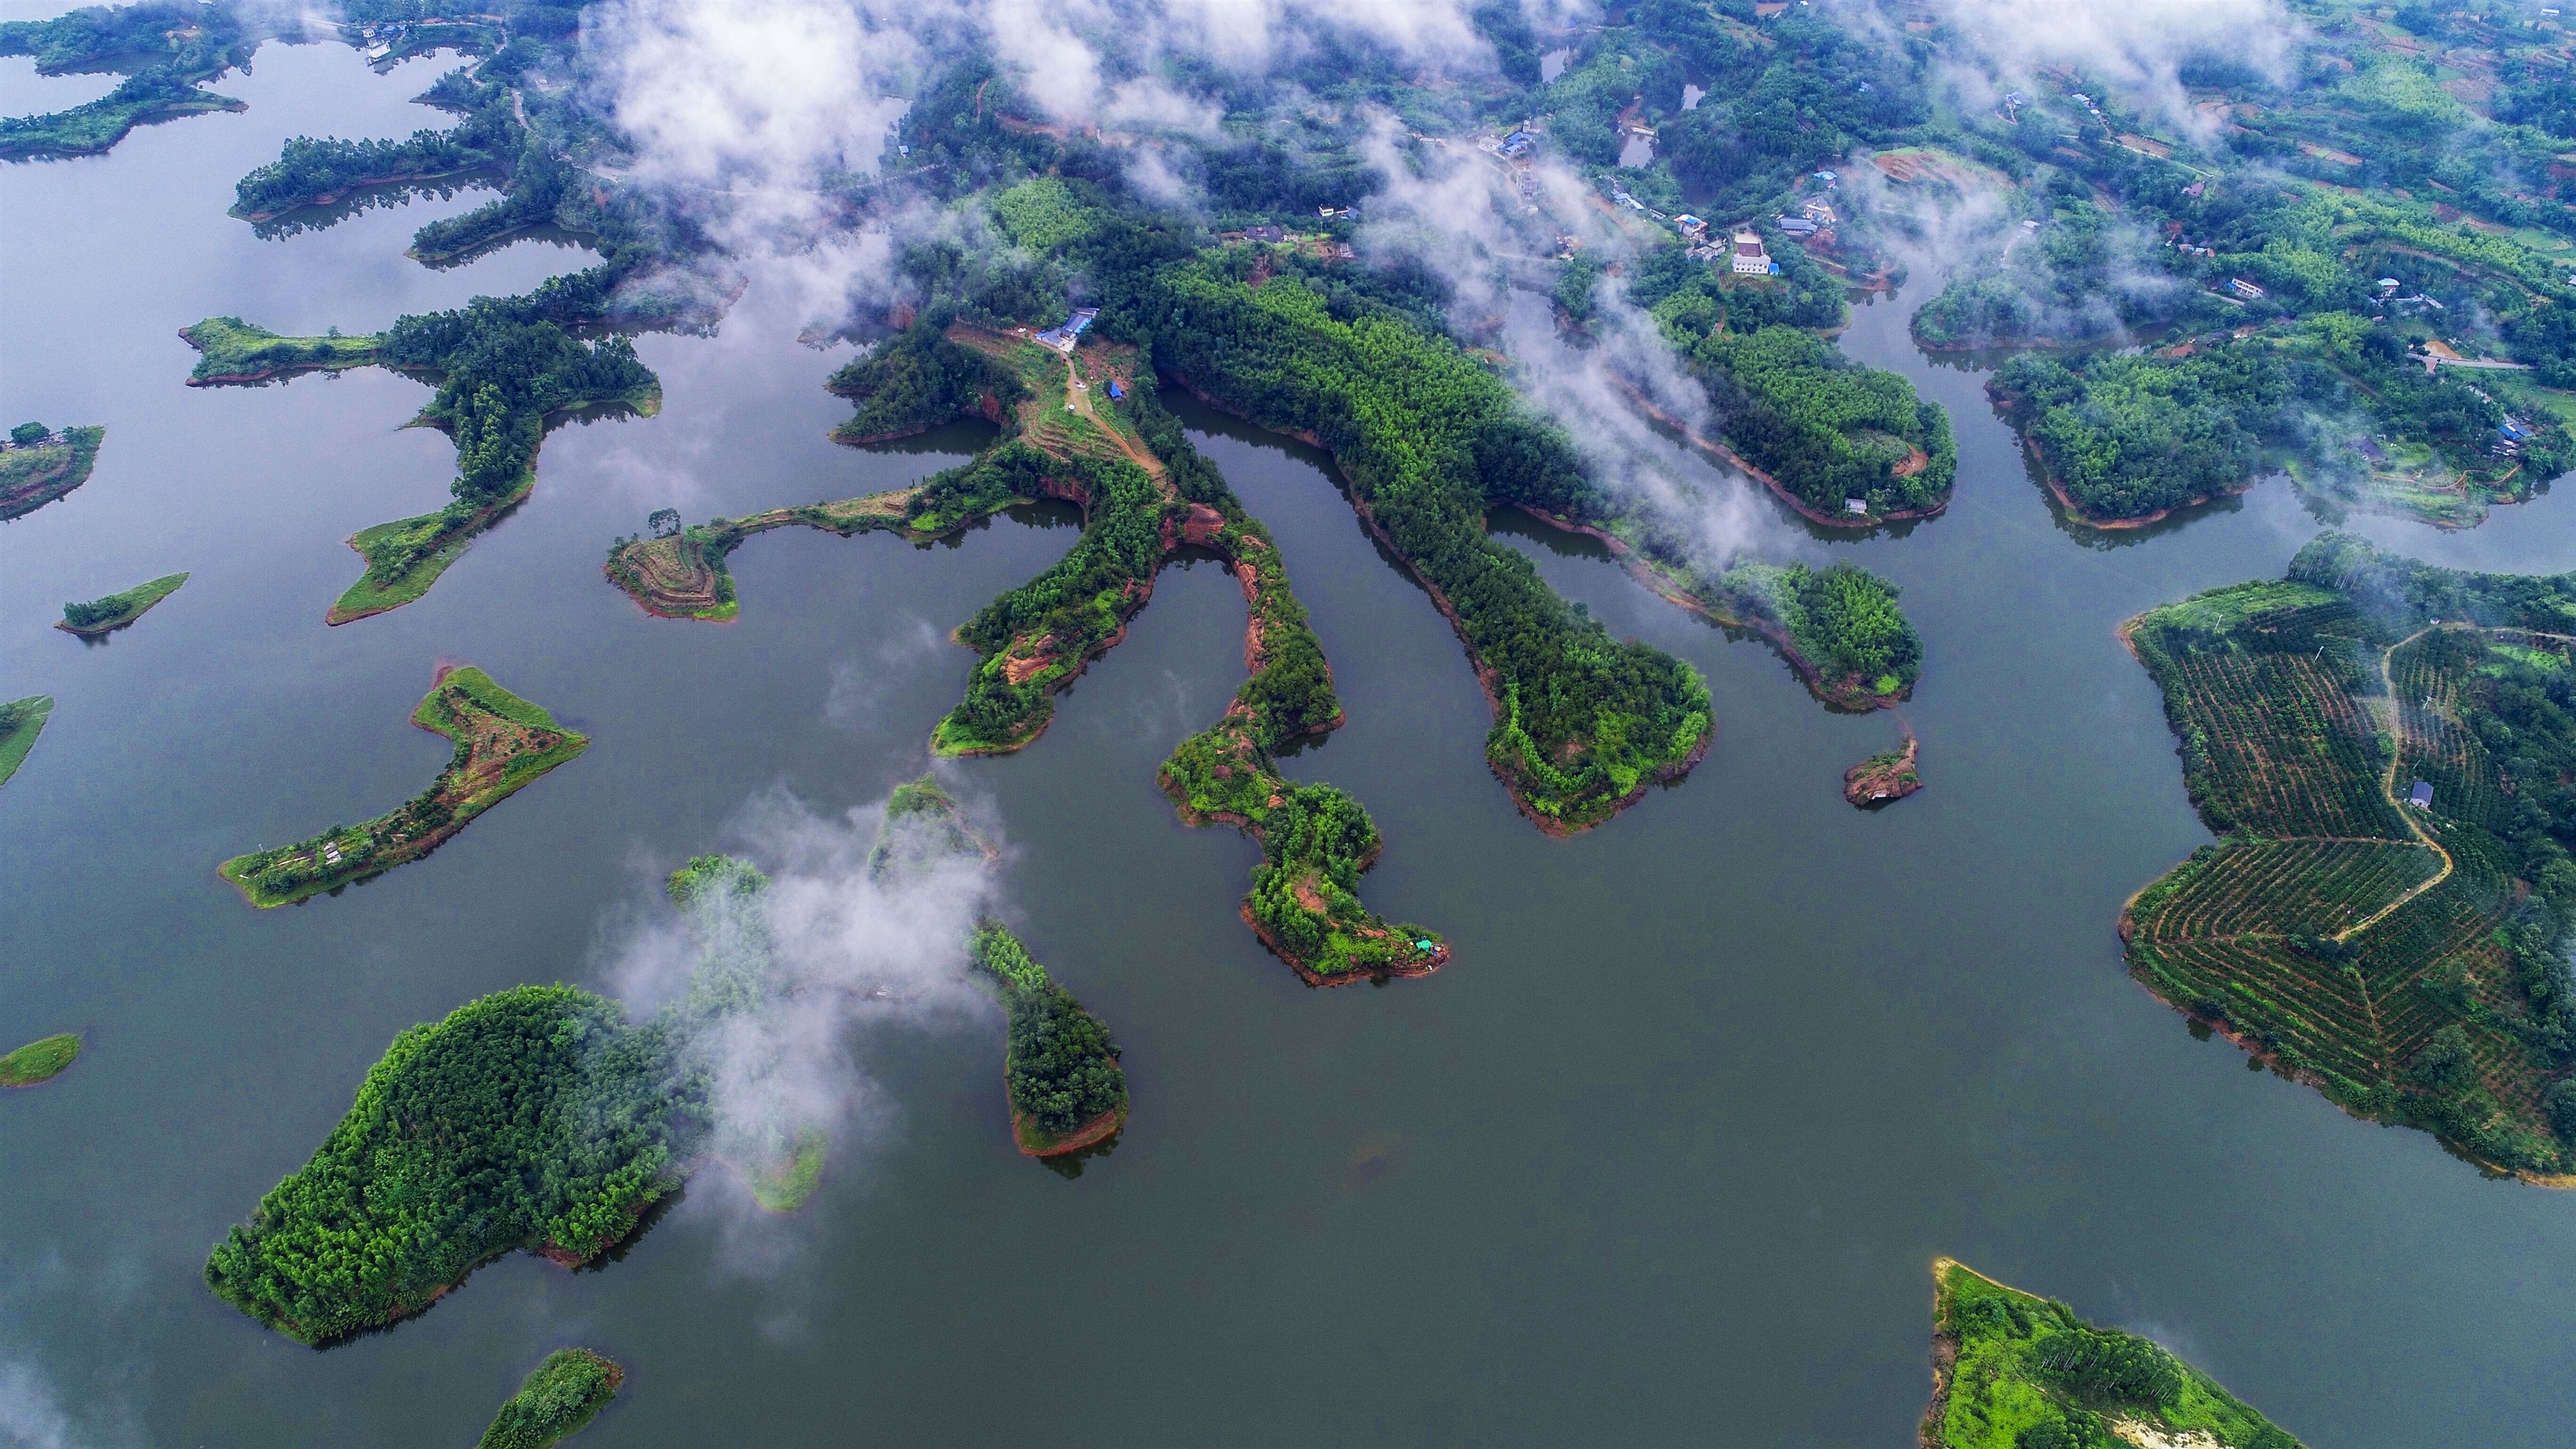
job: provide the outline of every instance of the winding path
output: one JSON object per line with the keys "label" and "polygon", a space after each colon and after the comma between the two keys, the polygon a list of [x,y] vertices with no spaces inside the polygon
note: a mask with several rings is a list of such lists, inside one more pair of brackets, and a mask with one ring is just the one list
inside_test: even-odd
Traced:
{"label": "winding path", "polygon": [[2417,822],[2413,808],[2396,797],[2394,790],[2399,766],[2404,757],[2406,740],[2402,705],[2396,695],[2391,664],[2395,653],[2429,633],[2448,626],[2436,623],[2388,647],[2380,659],[2390,732],[2398,747],[2383,772],[2382,794],[2417,841],[2434,851],[2443,863],[2437,873],[2333,938],[2339,943],[2350,939],[2447,880],[2455,872],[2455,861],[2449,852]]}

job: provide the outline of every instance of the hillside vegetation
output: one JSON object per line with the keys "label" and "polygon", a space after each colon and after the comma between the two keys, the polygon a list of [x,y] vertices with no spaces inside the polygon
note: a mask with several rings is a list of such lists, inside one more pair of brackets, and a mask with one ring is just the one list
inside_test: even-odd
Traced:
{"label": "hillside vegetation", "polygon": [[[2164,693],[2194,804],[2221,839],[2139,893],[2121,920],[2131,972],[2158,995],[2359,1115],[2423,1128],[2475,1160],[2541,1180],[2576,1181],[2576,989],[2564,953],[2576,915],[2576,716],[2576,579],[2460,574],[2385,555],[2349,535],[2325,534],[2299,553],[2286,581],[2222,589],[2139,617],[2125,632]],[[2431,788],[2428,807],[2406,803],[2419,782]]]}
{"label": "hillside vegetation", "polygon": [[2198,1370],[2143,1336],[2087,1323],[2062,1302],[2019,1292],[1945,1258],[1934,1263],[1935,1394],[1919,1435],[1926,1449],[2111,1449],[2151,1443],[2212,1449],[2300,1449],[2300,1443]]}

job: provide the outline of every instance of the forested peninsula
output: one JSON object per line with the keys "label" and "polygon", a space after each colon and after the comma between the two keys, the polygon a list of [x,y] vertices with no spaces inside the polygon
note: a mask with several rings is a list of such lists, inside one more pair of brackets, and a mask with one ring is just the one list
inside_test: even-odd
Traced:
{"label": "forested peninsula", "polygon": [[47,20],[0,22],[0,56],[29,55],[41,76],[120,71],[126,78],[104,98],[59,112],[0,119],[0,161],[99,154],[109,150],[136,126],[207,112],[242,110],[243,102],[198,88],[248,60],[250,52],[270,31],[244,20],[229,1],[208,5],[179,0],[150,0],[136,5],[87,7]]}
{"label": "forested peninsula", "polygon": [[265,909],[291,904],[371,878],[430,853],[481,813],[589,747],[589,738],[563,728],[543,709],[506,691],[478,668],[442,668],[432,688],[411,715],[412,723],[454,741],[454,756],[428,788],[393,811],[354,826],[338,825],[295,845],[261,850],[225,861],[218,872],[254,905]]}
{"label": "forested peninsula", "polygon": [[2131,973],[2160,998],[2358,1116],[2432,1131],[2455,1154],[2538,1183],[2576,1186],[2576,984],[2566,956],[2576,915],[2576,658],[2576,577],[2463,574],[2386,554],[2352,535],[2326,533],[2299,551],[2283,581],[2218,589],[2132,619],[2121,634],[2163,691],[2193,803],[2220,841],[2204,847],[2130,901],[2119,920]]}
{"label": "forested peninsula", "polygon": [[37,422],[13,427],[7,442],[0,445],[0,522],[21,517],[76,490],[89,479],[106,430],[99,426],[66,427],[56,433]]}
{"label": "forested peninsula", "polygon": [[420,598],[477,535],[507,515],[534,490],[536,454],[546,428],[570,417],[654,413],[660,406],[659,384],[622,335],[587,344],[568,333],[559,320],[606,301],[595,278],[556,278],[529,298],[479,298],[460,311],[400,317],[384,334],[288,338],[230,317],[205,319],[180,334],[203,354],[188,382],[194,386],[256,384],[302,372],[381,364],[435,382],[436,393],[414,422],[447,432],[457,448],[459,474],[451,484],[452,501],[439,512],[373,526],[348,540],[368,564],[365,573],[328,611],[325,621],[335,626],[385,612]]}
{"label": "forested peninsula", "polygon": [[[671,515],[653,519],[655,537],[621,539],[611,550],[606,574],[653,614],[723,621],[737,609],[727,557],[749,535],[792,524],[849,534],[879,528],[922,542],[1038,496],[1071,499],[1085,507],[1083,536],[1063,560],[956,629],[955,637],[983,656],[961,703],[934,730],[933,749],[943,755],[993,754],[1027,746],[1051,721],[1055,694],[1121,638],[1161,567],[1186,546],[1212,550],[1225,560],[1247,597],[1246,683],[1215,727],[1184,741],[1158,773],[1191,824],[1226,822],[1253,832],[1265,850],[1242,915],[1269,947],[1313,985],[1426,973],[1446,962],[1449,949],[1437,932],[1383,921],[1358,901],[1358,877],[1376,859],[1381,838],[1362,806],[1330,785],[1294,784],[1276,773],[1272,752],[1296,737],[1329,731],[1343,720],[1327,664],[1270,537],[1158,400],[1135,349],[1086,341],[1061,353],[1030,340],[1031,329],[923,319],[887,347],[900,350],[859,400],[863,413],[902,377],[903,418],[926,426],[1005,395],[1014,398],[1002,441],[980,459],[901,491],[683,526]],[[1113,380],[1123,397],[1103,398]]]}
{"label": "forested peninsula", "polygon": [[2149,1338],[2087,1323],[2062,1302],[2015,1290],[1945,1257],[1934,1261],[1934,1394],[1918,1433],[1922,1449],[2108,1449],[2159,1444],[2170,1449],[2301,1449],[2301,1442]]}

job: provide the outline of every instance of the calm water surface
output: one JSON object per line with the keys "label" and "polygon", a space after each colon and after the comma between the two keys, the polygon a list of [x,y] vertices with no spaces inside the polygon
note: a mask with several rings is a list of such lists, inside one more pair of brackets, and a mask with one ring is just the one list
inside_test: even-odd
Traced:
{"label": "calm water surface", "polygon": [[[1893,720],[1825,714],[1767,651],[1692,622],[1560,536],[1512,533],[1561,591],[1706,671],[1720,720],[1707,764],[1599,832],[1552,842],[1519,820],[1479,759],[1487,713],[1449,629],[1360,530],[1317,455],[1194,412],[1200,443],[1277,535],[1337,671],[1351,724],[1285,768],[1356,792],[1388,837],[1369,903],[1450,933],[1457,961],[1434,979],[1318,994],[1265,955],[1234,915],[1255,847],[1176,824],[1152,768],[1240,682],[1241,596],[1215,567],[1178,568],[1033,749],[957,772],[1007,825],[1009,904],[1036,952],[1118,1032],[1137,1105],[1116,1152],[1067,1181],[1009,1148],[996,1021],[854,1036],[891,1117],[872,1147],[846,1146],[803,1215],[762,1218],[715,1172],[603,1272],[504,1259],[417,1321],[323,1353],[261,1331],[202,1288],[205,1249],[320,1142],[395,1032],[511,983],[602,980],[619,922],[651,907],[651,883],[773,787],[837,814],[914,773],[972,658],[937,636],[1068,545],[1062,510],[1000,520],[948,547],[779,533],[736,554],[743,620],[728,628],[649,619],[599,577],[603,548],[665,503],[698,517],[902,485],[977,447],[973,429],[863,454],[826,443],[834,353],[796,345],[796,307],[757,286],[716,338],[642,338],[667,392],[660,418],[558,430],[533,499],[413,607],[333,631],[320,615],[359,566],[343,537],[443,498],[452,453],[437,433],[398,430],[427,390],[375,372],[254,390],[189,391],[179,327],[214,312],[301,332],[522,289],[582,257],[527,245],[442,273],[399,256],[420,221],[476,204],[472,192],[269,242],[222,215],[235,178],[295,133],[399,135],[436,118],[407,104],[440,63],[373,77],[342,47],[271,47],[225,88],[252,108],[140,131],[108,158],[0,169],[0,414],[110,429],[93,482],[0,533],[0,696],[57,695],[54,722],[0,805],[0,1039],[82,1029],[91,1049],[58,1084],[0,1100],[0,1385],[58,1406],[77,1445],[464,1445],[543,1352],[580,1342],[625,1362],[630,1386],[582,1443],[1568,1444],[1907,1445],[1927,1394],[1928,1262],[1943,1253],[2164,1340],[2318,1446],[2562,1445],[2576,1407],[2576,1196],[2483,1179],[2420,1134],[2368,1126],[2206,1042],[2123,976],[2111,921],[2122,898],[2201,842],[2152,686],[2111,637],[2121,617],[2200,588],[2273,575],[2320,525],[2281,482],[2168,527],[2106,538],[2063,525],[1965,371],[1914,354],[1897,305],[1863,308],[1846,344],[1949,406],[1962,443],[1957,504],[1903,535],[1801,543],[1893,576],[1926,637],[1923,795],[1873,815],[1839,801],[1839,770],[1896,737]],[[418,865],[297,909],[253,913],[212,872],[223,856],[386,808],[420,788],[447,750],[403,721],[441,659],[469,659],[593,737],[595,746]],[[2371,536],[2449,563],[2576,568],[2576,503],[2557,496],[2458,535],[2368,519]],[[46,627],[61,606],[179,568],[196,578],[137,627],[91,648]]]}

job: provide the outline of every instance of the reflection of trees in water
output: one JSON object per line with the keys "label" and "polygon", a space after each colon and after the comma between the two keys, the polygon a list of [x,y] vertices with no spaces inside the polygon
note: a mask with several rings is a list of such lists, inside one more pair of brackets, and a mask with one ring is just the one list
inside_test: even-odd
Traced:
{"label": "reflection of trees in water", "polygon": [[342,221],[374,209],[400,206],[417,199],[450,201],[470,189],[499,191],[501,182],[497,172],[480,172],[431,182],[392,183],[358,189],[330,204],[298,207],[269,220],[252,224],[254,235],[262,240],[279,240],[309,232],[329,229]]}

